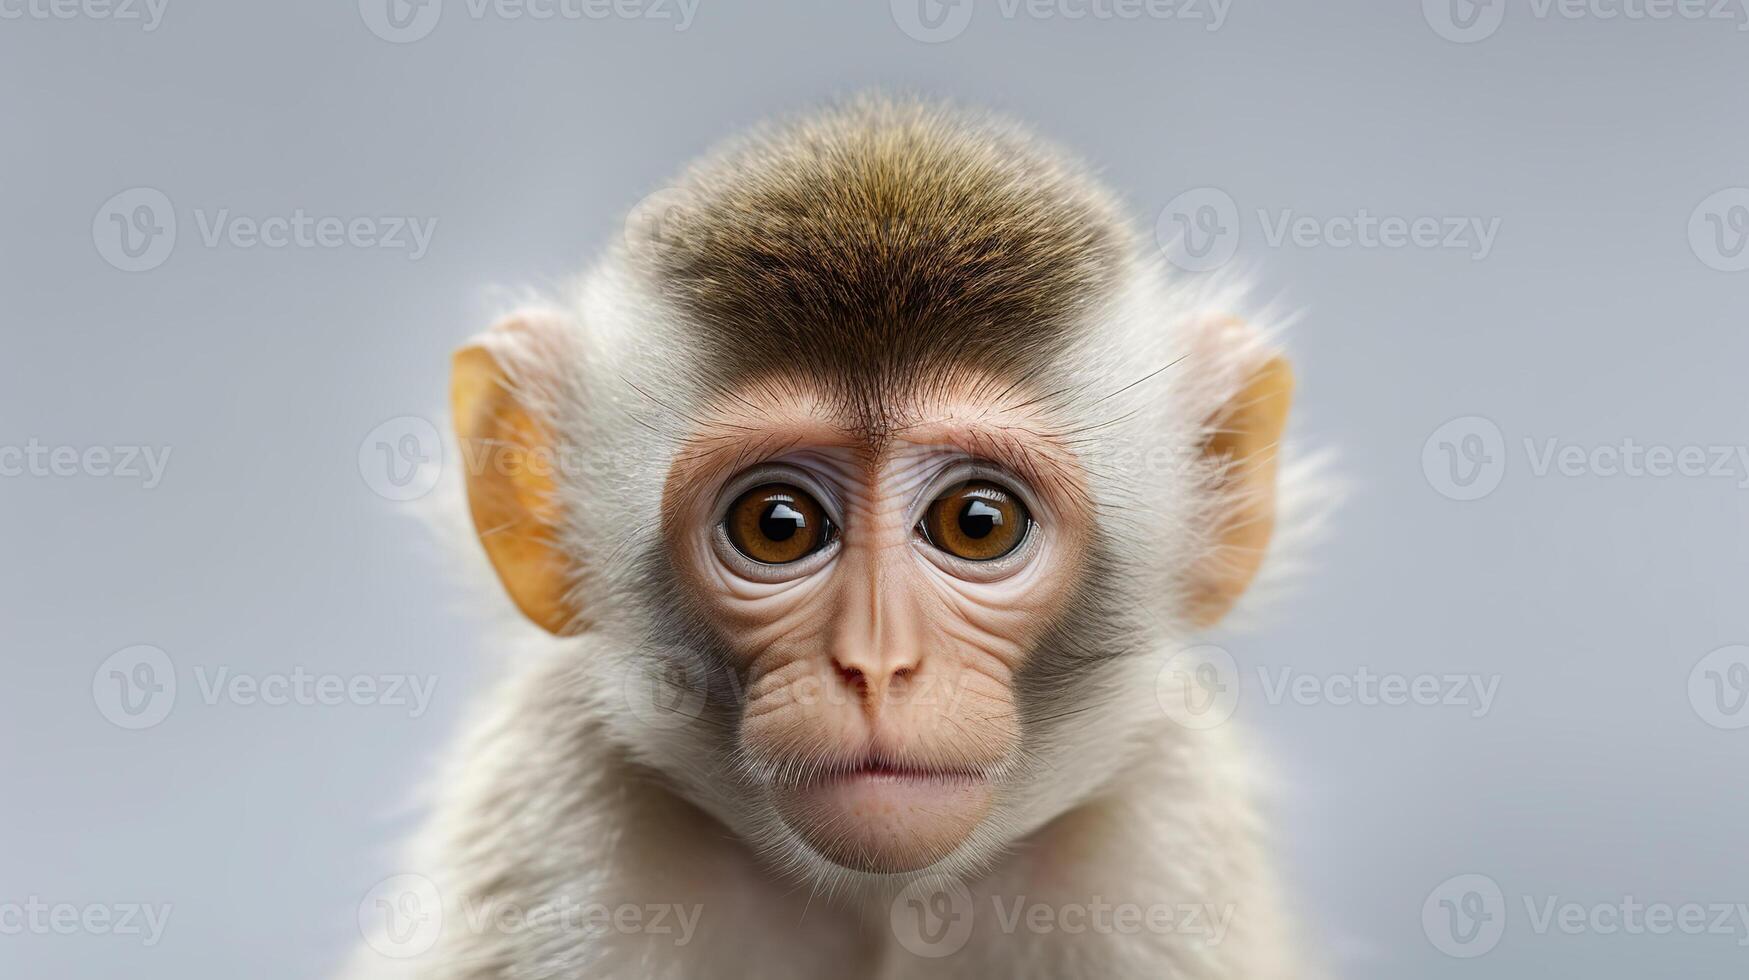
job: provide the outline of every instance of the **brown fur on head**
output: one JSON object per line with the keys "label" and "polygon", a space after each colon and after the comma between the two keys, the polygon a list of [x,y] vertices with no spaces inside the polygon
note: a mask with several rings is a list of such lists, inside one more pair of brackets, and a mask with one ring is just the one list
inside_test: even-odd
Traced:
{"label": "brown fur on head", "polygon": [[867,97],[830,112],[752,134],[690,169],[680,182],[661,248],[648,250],[645,273],[695,330],[715,382],[726,384],[784,368],[864,397],[901,385],[929,384],[966,365],[1013,378],[1036,376],[1065,355],[1085,316],[1107,297],[1126,266],[1133,240],[1111,201],[1074,166],[1015,127],[928,104]]}

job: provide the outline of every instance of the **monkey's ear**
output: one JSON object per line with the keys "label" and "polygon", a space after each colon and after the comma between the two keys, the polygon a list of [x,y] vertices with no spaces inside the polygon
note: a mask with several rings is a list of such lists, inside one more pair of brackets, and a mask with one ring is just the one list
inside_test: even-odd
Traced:
{"label": "monkey's ear", "polygon": [[1275,524],[1277,452],[1292,401],[1293,375],[1286,358],[1277,353],[1263,352],[1243,376],[1236,392],[1210,421],[1210,434],[1202,448],[1205,459],[1224,465],[1217,492],[1222,503],[1216,515],[1215,546],[1194,570],[1191,616],[1198,626],[1209,627],[1220,621],[1249,586],[1262,562]]}
{"label": "monkey's ear", "polygon": [[549,427],[526,403],[527,395],[505,366],[518,346],[540,346],[540,338],[559,323],[555,315],[537,313],[509,317],[459,350],[453,356],[451,394],[452,413],[463,460],[470,511],[476,531],[497,574],[516,606],[532,621],[556,635],[579,629],[582,611],[572,598],[577,569],[558,541],[560,505],[554,480],[556,449]]}

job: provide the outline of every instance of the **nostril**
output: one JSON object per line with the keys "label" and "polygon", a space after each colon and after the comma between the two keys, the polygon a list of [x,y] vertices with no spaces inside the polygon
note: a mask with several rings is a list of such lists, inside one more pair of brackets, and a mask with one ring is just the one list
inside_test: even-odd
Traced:
{"label": "nostril", "polygon": [[848,666],[841,664],[835,664],[840,679],[848,686],[862,692],[867,690],[867,678],[861,669],[853,666]]}

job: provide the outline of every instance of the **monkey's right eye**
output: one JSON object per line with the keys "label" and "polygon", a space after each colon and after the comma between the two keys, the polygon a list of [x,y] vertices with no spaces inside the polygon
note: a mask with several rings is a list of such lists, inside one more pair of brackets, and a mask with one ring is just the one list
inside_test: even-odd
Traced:
{"label": "monkey's right eye", "polygon": [[809,494],[793,486],[773,483],[757,487],[741,495],[730,506],[724,520],[725,530],[732,545],[744,556],[761,564],[780,565],[797,561],[829,544],[836,532],[823,507]]}

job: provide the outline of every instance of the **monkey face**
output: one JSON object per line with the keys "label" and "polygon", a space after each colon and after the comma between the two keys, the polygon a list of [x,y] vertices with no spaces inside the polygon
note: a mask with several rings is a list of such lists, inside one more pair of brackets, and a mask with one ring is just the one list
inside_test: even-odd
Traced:
{"label": "monkey face", "polygon": [[[926,108],[872,104],[733,146],[688,173],[659,241],[629,240],[586,279],[569,308],[523,310],[457,352],[451,391],[474,528],[508,595],[529,620],[563,639],[561,691],[589,691],[585,710],[618,759],[655,774],[775,865],[833,881],[920,869],[966,871],[1125,776],[1128,765],[1170,736],[1153,687],[1177,640],[1220,619],[1257,571],[1274,522],[1275,456],[1291,397],[1291,371],[1266,338],[1141,254],[1119,204],[1071,162],[1013,131]],[[646,712],[642,695],[678,670],[685,711]]]}
{"label": "monkey face", "polygon": [[820,856],[843,867],[872,872],[903,872],[935,864],[975,835],[1013,773],[1022,738],[1014,679],[1078,580],[1091,529],[1081,501],[1085,479],[1073,457],[1011,390],[1000,399],[975,397],[977,387],[885,408],[882,425],[872,426],[799,394],[805,386],[765,384],[736,394],[705,415],[668,475],[663,516],[671,555],[693,605],[718,635],[744,680],[738,749],[760,778],[760,790],[785,825]]}

